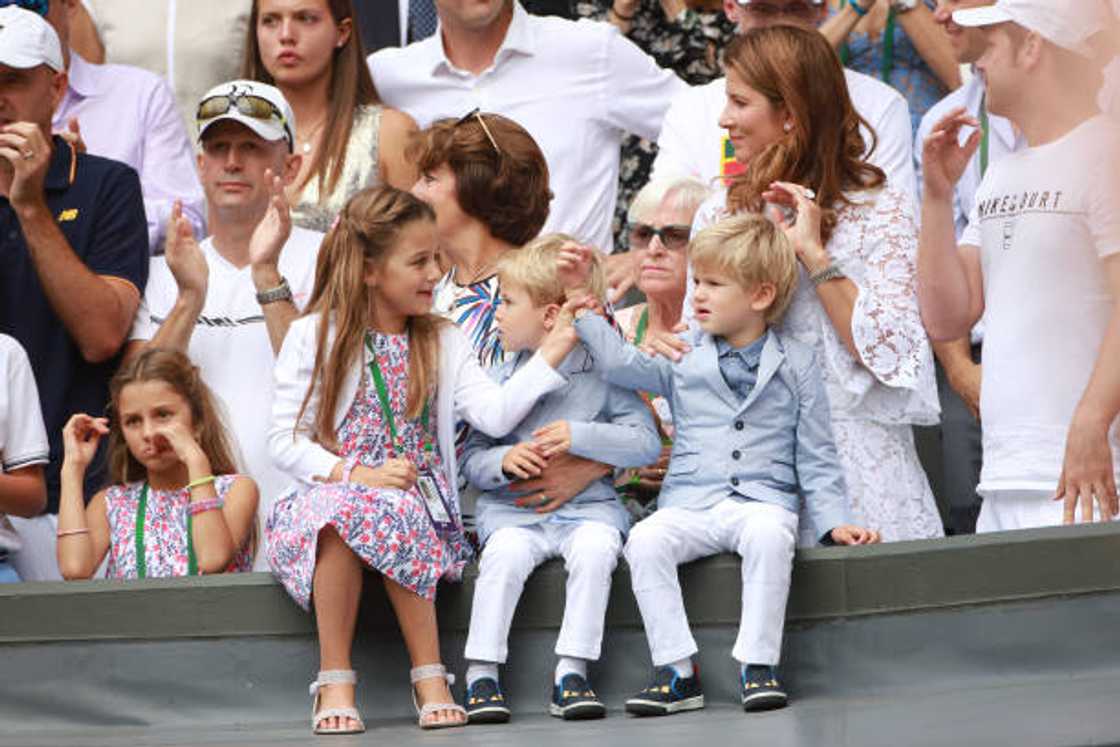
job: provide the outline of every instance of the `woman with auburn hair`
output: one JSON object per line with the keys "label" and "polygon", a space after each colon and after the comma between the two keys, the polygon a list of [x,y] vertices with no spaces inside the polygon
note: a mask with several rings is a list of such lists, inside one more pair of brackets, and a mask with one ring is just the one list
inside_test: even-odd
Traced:
{"label": "woman with auburn hair", "polygon": [[404,155],[408,140],[417,127],[408,115],[381,105],[367,66],[360,36],[356,33],[352,0],[254,0],[250,17],[242,77],[276,85],[293,108],[296,120],[292,126],[296,152],[303,160],[299,176],[288,191],[295,225],[325,233],[349,198],[361,189],[383,183],[406,190],[415,182],[416,172]]}
{"label": "woman with auburn hair", "polygon": [[[818,32],[783,26],[754,30],[735,39],[725,52],[727,102],[719,124],[727,129],[744,172],[727,190],[712,197],[699,212],[695,227],[705,227],[732,213],[751,212],[767,213],[785,232],[796,249],[801,268],[800,284],[782,324],[785,333],[815,348],[828,391],[837,446],[843,463],[854,521],[880,531],[886,541],[942,536],[943,530],[934,499],[914,445],[912,425],[937,423],[939,412],[931,350],[919,314],[916,287],[917,230],[911,197],[885,184],[884,172],[865,161],[860,118],[851,104],[840,60]],[[675,338],[663,335],[654,343],[658,349],[676,355]],[[821,533],[803,523],[802,542],[817,542]]]}

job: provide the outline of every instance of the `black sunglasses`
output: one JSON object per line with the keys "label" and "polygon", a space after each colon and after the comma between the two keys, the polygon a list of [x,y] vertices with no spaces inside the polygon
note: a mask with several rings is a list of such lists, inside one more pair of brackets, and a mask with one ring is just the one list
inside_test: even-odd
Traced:
{"label": "black sunglasses", "polygon": [[668,225],[660,228],[644,223],[633,223],[629,230],[630,244],[632,248],[645,248],[655,236],[660,238],[662,244],[669,250],[679,250],[685,248],[689,243],[691,232],[691,227],[686,225]]}

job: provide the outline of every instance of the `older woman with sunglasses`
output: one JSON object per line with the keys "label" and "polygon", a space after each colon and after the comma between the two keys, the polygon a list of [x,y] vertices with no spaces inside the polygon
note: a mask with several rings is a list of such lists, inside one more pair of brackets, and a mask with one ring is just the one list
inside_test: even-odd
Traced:
{"label": "older woman with sunglasses", "polygon": [[[682,179],[677,181],[663,180],[648,183],[635,197],[628,214],[629,245],[637,272],[636,286],[646,298],[645,302],[618,311],[615,317],[627,340],[641,347],[648,338],[671,334],[682,320],[687,287],[688,261],[687,254],[692,222],[697,211],[711,191],[696,179]],[[672,429],[672,414],[664,397],[648,398],[666,444],[661,458],[657,463],[624,472],[617,484],[627,508],[635,518],[642,518],[656,507],[653,501],[659,492],[667,467]]]}

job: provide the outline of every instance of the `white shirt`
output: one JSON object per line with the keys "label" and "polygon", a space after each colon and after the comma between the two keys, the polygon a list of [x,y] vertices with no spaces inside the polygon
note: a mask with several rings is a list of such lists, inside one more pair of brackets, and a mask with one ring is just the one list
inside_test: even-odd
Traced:
{"label": "white shirt", "polygon": [[507,116],[522,125],[541,147],[549,166],[551,188],[555,196],[544,232],[561,231],[608,251],[613,245],[611,225],[617,198],[620,146],[625,131],[654,140],[671,98],[685,86],[673,73],[662,69],[610,24],[530,15],[515,1],[512,22],[491,66],[477,76],[456,68],[445,56],[441,32],[407,47],[382,49],[369,57],[370,70],[383,103],[409,113],[422,128],[441,118],[458,118],[475,108]]}
{"label": "white shirt", "polygon": [[[35,465],[46,465],[49,459],[49,445],[39,403],[39,395],[27,354],[16,340],[0,333],[0,472],[5,473]],[[0,550],[12,552],[20,549],[20,540],[4,514],[0,512]]]}
{"label": "white shirt", "polygon": [[[1055,142],[1008,155],[988,171],[977,192],[972,218],[960,243],[981,247],[986,329],[980,405],[984,457],[979,490],[1054,490],[1060,475],[1067,432],[1076,406],[1088,383],[1116,301],[1112,298],[1100,261],[1120,251],[1120,179],[1115,165],[1120,162],[1120,126],[1098,115]],[[1120,455],[1120,441],[1114,428],[1111,434],[1112,452]]]}
{"label": "white shirt", "polygon": [[[937,123],[954,109],[964,107],[970,115],[979,118],[985,92],[983,78],[974,74],[967,82],[930,108],[921,120],[914,143],[915,170],[920,195],[922,190],[923,144]],[[961,176],[954,193],[954,219],[958,241],[968,224],[981,178],[981,152],[979,148],[974,158]],[[1011,121],[999,116],[989,114],[989,168],[1010,153],[1023,149],[1026,145],[1025,140],[1017,135]],[[971,135],[972,130],[964,127],[960,137],[962,143]]]}
{"label": "white shirt", "polygon": [[[721,177],[731,176],[741,168],[735,160],[728,134],[718,123],[726,102],[726,80],[720,78],[703,85],[689,88],[677,94],[666,114],[657,143],[659,150],[653,166],[652,179],[694,177],[711,186]],[[911,121],[907,102],[898,92],[878,80],[845,68],[844,74],[855,110],[873,127],[878,136],[878,144],[869,161],[886,172],[889,184],[909,195],[917,196],[913,162]],[[870,135],[864,130],[864,138],[870,147]]]}
{"label": "white shirt", "polygon": [[[208,238],[199,244],[210,268],[207,296],[189,343],[188,355],[201,371],[203,379],[225,406],[228,426],[240,449],[242,465],[260,488],[260,516],[265,516],[271,503],[286,487],[288,480],[272,463],[266,444],[272,403],[274,356],[249,266],[237,268],[224,258]],[[178,296],[178,288],[164,257],[152,258],[148,284],[131,333],[131,340],[151,340],[172,309]],[[292,233],[281,254],[278,268],[290,285],[296,307],[302,309],[308,300],[313,287],[316,260],[323,235],[293,226]]]}

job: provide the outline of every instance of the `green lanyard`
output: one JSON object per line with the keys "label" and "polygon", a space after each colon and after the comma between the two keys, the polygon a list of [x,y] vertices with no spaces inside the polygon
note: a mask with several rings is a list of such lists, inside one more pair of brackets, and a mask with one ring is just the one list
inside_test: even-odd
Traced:
{"label": "green lanyard", "polygon": [[[135,544],[137,575],[140,579],[146,578],[147,571],[146,562],[145,528],[149,487],[145,481],[142,489],[137,510],[135,533]],[[188,567],[188,576],[198,575],[197,560],[193,543],[193,521],[188,508],[187,527]]]}
{"label": "green lanyard", "polygon": [[648,305],[644,308],[639,320],[635,334],[634,344],[639,347],[643,342],[648,328],[649,320],[649,310]]}
{"label": "green lanyard", "polygon": [[989,165],[990,135],[990,125],[988,113],[986,107],[986,96],[981,98],[980,109],[980,120],[982,135],[980,146],[980,163],[981,179],[985,175]]}
{"label": "green lanyard", "polygon": [[[881,60],[880,75],[882,81],[889,84],[894,67],[895,47],[896,13],[892,7],[889,11],[883,37],[883,52]],[[847,66],[850,60],[851,54],[848,43],[841,44],[840,57],[843,65]],[[851,0],[842,0],[841,7],[842,8]]]}
{"label": "green lanyard", "polygon": [[[379,402],[390,436],[392,449],[404,452],[404,444],[396,429],[395,420],[387,387],[379,365],[378,359],[371,336],[367,333],[365,339],[365,343],[370,355],[369,371],[374,382]],[[425,402],[421,417],[421,424],[423,433],[422,446],[427,461],[430,467],[433,446],[428,434],[429,422],[429,403]]]}

